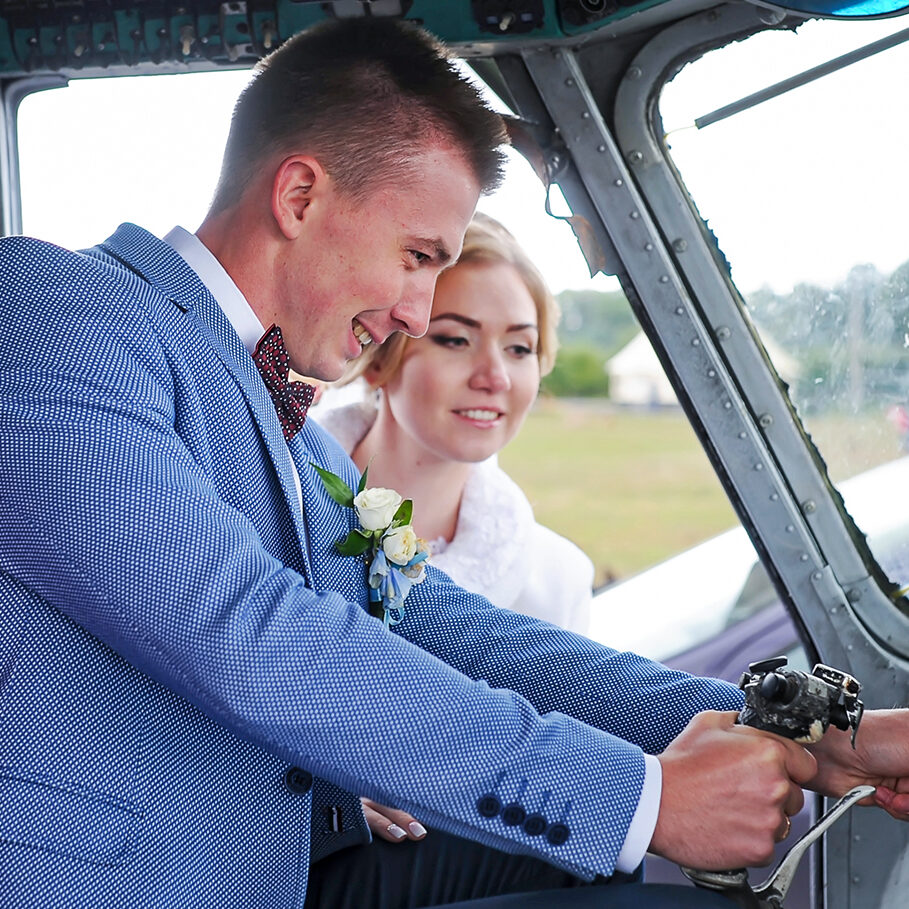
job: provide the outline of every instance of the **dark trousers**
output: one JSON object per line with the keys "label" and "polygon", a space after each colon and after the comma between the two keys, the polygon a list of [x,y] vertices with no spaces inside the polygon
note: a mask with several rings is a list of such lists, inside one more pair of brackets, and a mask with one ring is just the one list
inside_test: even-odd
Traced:
{"label": "dark trousers", "polygon": [[639,876],[618,875],[588,883],[536,859],[510,855],[488,847],[434,830],[423,841],[392,844],[377,839],[373,844],[340,851],[311,866],[305,909],[425,909],[444,906],[449,909],[587,909],[729,909],[734,905],[720,895],[683,886],[641,884]]}

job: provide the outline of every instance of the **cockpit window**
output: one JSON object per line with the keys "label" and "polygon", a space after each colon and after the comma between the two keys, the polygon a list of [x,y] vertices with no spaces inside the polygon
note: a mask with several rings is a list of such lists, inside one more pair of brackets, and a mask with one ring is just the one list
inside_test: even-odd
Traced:
{"label": "cockpit window", "polygon": [[[763,343],[835,482],[909,453],[909,244],[901,225],[909,205],[909,184],[901,153],[909,141],[909,118],[903,116],[909,61],[909,44],[903,43],[707,126],[711,113],[767,86],[901,30],[893,20],[861,23],[808,22],[795,33],[770,31],[712,52],[686,67],[663,91],[659,107],[670,155],[725,258]],[[866,516],[883,533],[902,510],[885,494],[879,501],[879,515]],[[894,554],[875,552],[884,567]],[[906,532],[895,545],[906,550]]]}
{"label": "cockpit window", "polygon": [[768,84],[767,73],[781,79],[898,29],[892,21],[860,23],[810,22],[794,33],[766,32],[714,52],[687,67],[663,92],[660,108],[671,156],[700,212],[715,235],[759,333],[836,481],[909,451],[909,246],[899,225],[909,205],[909,186],[901,151],[909,141],[909,119],[901,115],[909,66],[909,45],[903,44],[700,130],[693,126],[695,119]]}
{"label": "cockpit window", "polygon": [[189,74],[74,80],[66,87],[26,95],[18,114],[23,231],[73,249],[91,246],[107,237],[123,220],[139,223],[161,237],[177,222],[194,231],[203,218],[212,197],[234,102],[250,76],[248,70]]}

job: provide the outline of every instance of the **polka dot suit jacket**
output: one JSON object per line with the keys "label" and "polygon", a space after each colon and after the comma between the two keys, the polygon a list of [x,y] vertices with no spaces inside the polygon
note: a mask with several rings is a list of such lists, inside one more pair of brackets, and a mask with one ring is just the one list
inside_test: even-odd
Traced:
{"label": "polka dot suit jacket", "polygon": [[[738,708],[741,693],[724,683],[694,679],[485,603],[433,570],[408,598],[406,620],[391,633],[367,613],[363,563],[336,555],[332,544],[349,530],[353,513],[329,500],[310,465],[314,461],[356,483],[355,467],[312,420],[289,446],[251,359],[205,287],[172,248],[135,226],[124,225],[105,244],[78,255],[26,237],[0,240],[0,794],[0,892],[9,907],[190,907],[302,907],[310,858],[365,837],[354,792],[413,811],[424,823],[514,852],[531,853],[586,877],[611,871],[637,803],[643,772],[642,751],[658,752],[700,708]],[[294,489],[293,470],[302,483],[303,512]]]}

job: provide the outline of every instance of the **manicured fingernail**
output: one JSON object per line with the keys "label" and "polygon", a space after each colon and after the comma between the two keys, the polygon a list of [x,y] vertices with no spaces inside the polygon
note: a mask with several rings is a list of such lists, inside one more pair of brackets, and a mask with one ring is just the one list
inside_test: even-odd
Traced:
{"label": "manicured fingernail", "polygon": [[423,825],[416,821],[414,821],[408,824],[408,828],[413,836],[418,837],[424,837],[427,832]]}
{"label": "manicured fingernail", "polygon": [[392,824],[387,827],[387,832],[391,835],[396,839],[401,839],[407,836],[407,832],[396,824]]}

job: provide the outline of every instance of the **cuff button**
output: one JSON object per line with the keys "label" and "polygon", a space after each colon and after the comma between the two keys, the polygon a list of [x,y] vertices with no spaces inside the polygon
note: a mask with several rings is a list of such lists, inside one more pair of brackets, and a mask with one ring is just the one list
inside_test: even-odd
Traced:
{"label": "cuff button", "polygon": [[538,836],[545,832],[548,825],[545,817],[539,814],[530,814],[523,823],[523,829],[526,834],[530,836]]}
{"label": "cuff button", "polygon": [[502,820],[505,825],[510,826],[517,826],[522,824],[526,817],[526,812],[520,804],[512,802],[506,805],[502,812]]}
{"label": "cuff button", "polygon": [[310,790],[313,784],[313,778],[310,773],[298,767],[291,767],[285,772],[284,781],[287,789],[294,794],[305,794]]}
{"label": "cuff button", "polygon": [[553,845],[558,846],[564,844],[570,836],[570,831],[567,825],[559,823],[551,825],[547,833],[547,840]]}
{"label": "cuff button", "polygon": [[497,816],[502,808],[500,800],[496,796],[491,794],[487,794],[479,798],[476,805],[478,811],[484,818],[493,818]]}

